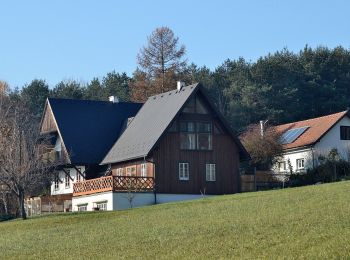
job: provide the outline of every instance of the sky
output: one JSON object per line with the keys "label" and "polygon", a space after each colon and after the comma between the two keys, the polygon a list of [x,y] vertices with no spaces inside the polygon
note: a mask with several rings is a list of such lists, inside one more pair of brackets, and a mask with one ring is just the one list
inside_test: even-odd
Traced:
{"label": "sky", "polygon": [[0,80],[5,80],[13,87],[21,87],[36,78],[43,79],[52,87],[61,80],[70,79],[87,82],[94,77],[102,77],[111,71],[124,72],[131,76],[137,66],[136,55],[147,42],[147,37],[156,27],[169,26],[187,50],[186,57],[189,62],[214,69],[228,59],[244,58],[251,61],[286,47],[292,51],[297,52],[307,44],[312,47],[325,46],[332,48],[341,45],[346,48],[350,48],[350,0],[328,0],[226,0],[179,0],[175,1],[153,0],[126,1],[88,0],[30,0],[0,0]]}

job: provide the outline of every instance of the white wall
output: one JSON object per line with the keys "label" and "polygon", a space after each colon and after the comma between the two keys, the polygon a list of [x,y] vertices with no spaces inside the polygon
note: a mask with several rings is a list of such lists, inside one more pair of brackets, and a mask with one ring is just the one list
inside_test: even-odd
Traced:
{"label": "white wall", "polygon": [[92,211],[95,203],[102,202],[107,202],[107,210],[113,210],[113,192],[109,191],[111,192],[98,193],[90,195],[87,195],[75,197],[72,198],[72,211],[78,211],[78,206],[81,205],[87,204],[87,211]]}
{"label": "white wall", "polygon": [[[70,185],[67,189],[65,186],[65,179],[66,175],[64,171],[62,170],[58,172],[58,176],[61,181],[61,182],[58,183],[59,186],[57,190],[55,190],[54,180],[51,184],[51,195],[55,195],[64,194],[73,193],[73,183],[75,183],[77,179],[77,172],[75,168],[65,168],[65,170],[70,172],[70,175],[73,180],[74,181],[70,180]],[[77,166],[75,167],[80,168],[82,173],[85,171],[85,166]]]}
{"label": "white wall", "polygon": [[[72,211],[78,211],[78,205],[87,205],[87,211],[92,211],[95,203],[102,202],[107,202],[107,210],[121,210],[130,208],[130,204],[128,198],[128,194],[121,192],[113,192],[108,192],[98,193],[91,195],[85,195],[81,196],[73,197],[72,202]],[[157,194],[157,204],[165,203],[169,202],[182,201],[202,198],[204,196],[197,194]],[[145,206],[149,205],[153,205],[155,201],[154,192],[145,192],[143,193],[133,193],[134,197],[132,203],[133,208]],[[212,195],[205,195],[208,196],[214,196]]]}
{"label": "white wall", "polygon": [[350,150],[350,140],[341,140],[340,137],[340,126],[350,126],[350,119],[346,116],[338,122],[315,146],[315,150],[317,154],[321,154],[326,156],[332,148],[336,148],[337,149],[340,156],[345,160],[349,160],[348,153]]}
{"label": "white wall", "polygon": [[[342,159],[349,160],[350,140],[340,140],[340,126],[350,126],[350,119],[346,116],[332,127],[324,137],[311,148],[292,151],[286,152],[281,160],[287,162],[289,159],[292,166],[294,173],[297,168],[296,161],[298,159],[305,158],[305,169],[310,168],[318,165],[318,157],[321,155],[326,157],[333,148],[338,149],[338,152]],[[273,169],[278,173],[277,165],[274,165]],[[287,172],[289,170],[287,164]]]}

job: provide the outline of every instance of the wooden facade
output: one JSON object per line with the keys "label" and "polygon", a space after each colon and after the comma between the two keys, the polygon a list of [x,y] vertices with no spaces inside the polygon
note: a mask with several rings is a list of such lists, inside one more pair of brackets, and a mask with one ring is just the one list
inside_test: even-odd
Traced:
{"label": "wooden facade", "polygon": [[[192,113],[184,110],[173,120],[171,129],[164,133],[151,153],[147,158],[130,162],[116,163],[112,165],[113,176],[117,174],[117,169],[122,167],[125,174],[127,166],[135,165],[136,169],[136,176],[140,176],[140,164],[147,161],[148,173],[155,173],[155,189],[157,193],[172,194],[230,194],[240,192],[240,186],[239,163],[240,161],[239,148],[230,134],[203,97],[199,95],[199,98],[205,107],[206,113]],[[181,141],[180,122],[201,122],[210,123],[211,127],[211,149],[205,150],[192,149],[192,150],[181,149]],[[188,163],[189,167],[189,180],[180,180],[179,175],[179,163]],[[207,181],[206,176],[206,164],[215,164],[216,170],[216,177],[215,181]]]}

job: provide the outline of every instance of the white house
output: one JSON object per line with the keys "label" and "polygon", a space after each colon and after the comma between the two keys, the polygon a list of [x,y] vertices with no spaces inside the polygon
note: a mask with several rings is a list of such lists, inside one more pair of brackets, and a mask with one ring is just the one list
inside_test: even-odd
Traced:
{"label": "white house", "polygon": [[348,111],[343,111],[338,113],[332,114],[325,116],[286,124],[280,125],[275,127],[276,131],[282,134],[282,138],[284,153],[282,158],[273,168],[274,172],[281,173],[290,172],[290,168],[294,172],[302,172],[309,168],[313,168],[319,164],[321,158],[327,156],[332,149],[336,149],[340,157],[345,160],[350,160],[350,120]]}

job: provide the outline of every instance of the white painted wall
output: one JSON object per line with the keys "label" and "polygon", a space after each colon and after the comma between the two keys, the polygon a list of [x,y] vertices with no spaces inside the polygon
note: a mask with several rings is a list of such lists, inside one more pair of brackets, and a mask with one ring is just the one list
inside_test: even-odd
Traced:
{"label": "white painted wall", "polygon": [[[87,211],[92,211],[96,203],[103,202],[107,202],[107,210],[121,210],[130,208],[130,204],[128,198],[128,194],[121,192],[111,192],[95,193],[97,194],[78,196],[72,198],[72,211],[78,211],[78,205],[87,205]],[[190,200],[202,198],[204,196],[197,194],[157,194],[157,204],[180,201]],[[153,205],[155,201],[154,192],[146,192],[144,193],[133,193],[134,197],[132,204],[133,208],[145,206],[149,205]],[[212,196],[214,195],[206,195],[206,197]]]}
{"label": "white painted wall", "polygon": [[317,154],[321,154],[326,156],[332,148],[337,148],[338,152],[342,159],[347,160],[349,160],[350,142],[350,140],[341,140],[340,137],[340,126],[350,126],[350,119],[346,116],[338,122],[319,142],[315,144],[315,150]]}
{"label": "white painted wall", "polygon": [[[73,180],[74,181],[70,180],[70,186],[68,187],[65,186],[65,179],[66,175],[64,171],[62,170],[58,172],[58,177],[61,181],[60,183],[59,181],[59,186],[57,190],[55,189],[54,180],[51,184],[51,195],[55,195],[64,194],[73,193],[73,182],[74,184],[77,180],[77,172],[75,168],[65,168],[65,170],[70,172],[70,175]],[[75,167],[80,168],[82,173],[85,171],[85,166],[77,166]]]}
{"label": "white painted wall", "polygon": [[87,211],[92,211],[95,204],[96,203],[107,201],[107,210],[113,210],[113,192],[109,191],[111,192],[96,193],[96,194],[80,196],[72,198],[72,211],[78,211],[78,206],[81,205],[87,205]]}
{"label": "white painted wall", "polygon": [[[350,140],[340,140],[340,126],[350,126],[350,118],[346,116],[332,127],[324,137],[311,148],[305,149],[298,149],[300,150],[286,152],[281,160],[287,162],[289,159],[294,172],[297,170],[296,160],[303,158],[305,159],[305,169],[314,167],[318,165],[318,157],[321,155],[326,157],[333,148],[338,149],[338,152],[342,159],[349,161],[350,149]],[[273,165],[273,170],[277,172],[279,171],[277,165]],[[289,171],[288,164],[287,165],[287,171]]]}

